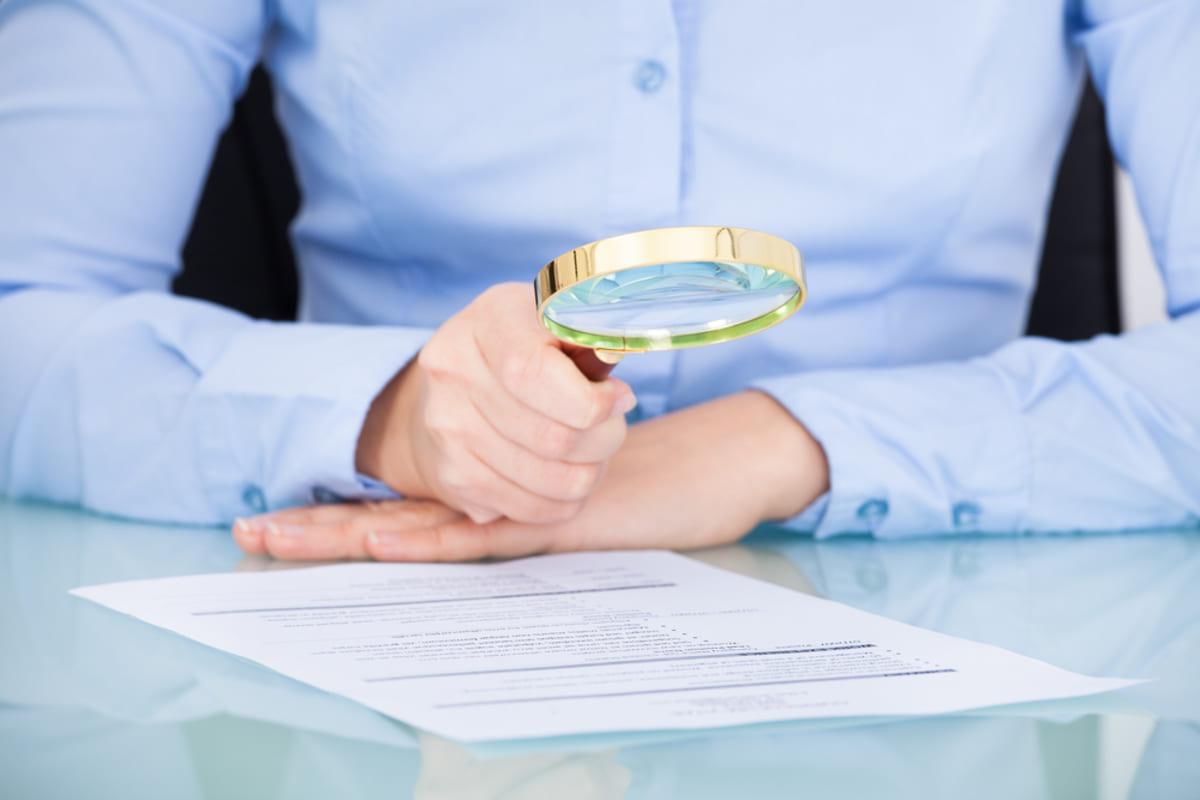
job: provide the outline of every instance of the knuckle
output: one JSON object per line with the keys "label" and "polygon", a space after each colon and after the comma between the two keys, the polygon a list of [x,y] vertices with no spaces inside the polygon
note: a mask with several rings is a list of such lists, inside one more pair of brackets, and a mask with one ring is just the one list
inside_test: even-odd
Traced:
{"label": "knuckle", "polygon": [[555,421],[547,419],[542,424],[540,432],[536,436],[540,452],[547,457],[559,460],[567,459],[573,453],[579,444],[581,437],[581,432]]}
{"label": "knuckle", "polygon": [[606,435],[600,438],[601,447],[599,449],[598,460],[602,459],[606,459],[614,455],[621,447],[625,441],[627,432],[626,424],[623,418],[615,418],[613,423],[616,423]]}
{"label": "knuckle", "polygon": [[386,513],[390,511],[392,507],[390,501],[375,499],[367,499],[360,502],[359,507],[368,515],[376,515]]}
{"label": "knuckle", "polygon": [[444,514],[444,506],[439,502],[432,500],[411,499],[397,502],[403,503],[409,518],[415,526],[426,527],[438,522]]}
{"label": "knuckle", "polygon": [[581,412],[583,416],[581,422],[583,428],[591,428],[606,420],[612,411],[612,400],[605,394],[601,392],[591,391],[588,395]]}
{"label": "knuckle", "polygon": [[438,442],[444,445],[448,442],[462,439],[461,432],[462,423],[461,419],[447,408],[446,404],[434,404],[427,407],[424,414],[424,426],[433,438]]}
{"label": "knuckle", "polygon": [[518,282],[505,282],[491,286],[479,296],[480,303],[488,305],[497,304],[508,307],[523,308],[532,292],[526,284]]}
{"label": "knuckle", "polygon": [[514,391],[537,382],[540,374],[540,353],[534,348],[524,348],[519,352],[509,353],[501,366],[499,376],[503,384],[510,390]]}
{"label": "knuckle", "polygon": [[264,537],[263,546],[265,553],[275,558],[283,558],[283,555],[279,552],[280,548],[279,542],[277,540],[278,537]]}
{"label": "knuckle", "polygon": [[566,522],[578,516],[585,506],[585,502],[581,500],[558,503],[555,512],[555,518],[549,521],[559,523]]}
{"label": "knuckle", "polygon": [[443,465],[439,472],[439,482],[444,490],[453,495],[461,495],[471,492],[474,488],[474,482],[465,470],[454,464]]}
{"label": "knuckle", "polygon": [[469,557],[478,558],[490,558],[500,555],[496,546],[498,535],[499,527],[504,521],[504,517],[499,517],[478,525],[474,531],[476,540]]}
{"label": "knuckle", "polygon": [[358,522],[351,521],[337,524],[331,531],[331,542],[334,552],[329,553],[335,557],[348,558],[360,557],[363,553],[362,542],[366,535],[360,526],[366,522]]}
{"label": "knuckle", "polygon": [[622,421],[618,418],[614,418],[611,422],[607,422],[583,433],[573,453],[576,463],[605,462],[619,450],[625,438],[625,429]]}
{"label": "knuckle", "polygon": [[474,304],[485,306],[501,301],[504,297],[506,293],[506,284],[501,283],[493,285],[480,294]]}
{"label": "knuckle", "polygon": [[420,548],[423,554],[420,560],[438,562],[447,560],[443,553],[445,535],[439,526],[435,526],[423,532],[420,541]]}
{"label": "knuckle", "polygon": [[419,351],[416,360],[421,370],[428,375],[438,377],[444,376],[450,372],[453,361],[445,354],[445,350],[437,339],[433,339]]}
{"label": "knuckle", "polygon": [[454,443],[453,439],[445,429],[434,427],[429,427],[427,434],[434,447],[437,454],[434,457],[435,462],[444,461],[446,457],[445,453],[451,449]]}
{"label": "knuckle", "polygon": [[528,502],[523,510],[522,521],[537,524],[550,524],[566,522],[578,514],[584,504],[580,501],[560,501],[544,499],[539,499]]}
{"label": "knuckle", "polygon": [[600,476],[600,466],[592,464],[570,465],[564,472],[564,499],[570,501],[577,501],[585,499],[591,494]]}
{"label": "knuckle", "polygon": [[291,539],[283,537],[269,537],[266,543],[266,550],[273,557],[282,560],[292,560],[298,558],[299,548],[299,543]]}
{"label": "knuckle", "polygon": [[623,418],[617,417],[612,421],[616,424],[600,440],[602,445],[600,458],[605,459],[609,458],[619,450],[625,441],[627,433],[627,427]]}
{"label": "knuckle", "polygon": [[437,449],[444,452],[448,448],[451,443],[452,438],[447,430],[441,426],[427,422],[425,426],[428,437]]}
{"label": "knuckle", "polygon": [[448,495],[449,504],[464,511],[469,507],[490,511],[498,504],[497,495],[498,489],[495,475],[475,462],[465,458],[443,464],[442,473],[443,479],[440,483],[444,495]]}
{"label": "knuckle", "polygon": [[437,528],[437,544],[439,560],[458,562],[478,559],[492,555],[487,546],[487,533],[500,517],[496,515],[490,519],[480,522],[474,531],[468,532],[459,527]]}
{"label": "knuckle", "polygon": [[499,512],[493,510],[480,507],[473,507],[465,512],[474,524],[485,525],[494,522],[502,516]]}

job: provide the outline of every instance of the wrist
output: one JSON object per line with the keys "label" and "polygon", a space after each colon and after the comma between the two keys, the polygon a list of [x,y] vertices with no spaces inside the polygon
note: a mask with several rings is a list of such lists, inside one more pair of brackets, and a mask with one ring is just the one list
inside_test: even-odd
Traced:
{"label": "wrist", "polygon": [[373,400],[365,418],[357,443],[355,465],[358,473],[383,483],[394,491],[410,497],[422,497],[427,496],[417,468],[412,445],[411,422],[420,389],[419,367],[415,359],[395,375]]}

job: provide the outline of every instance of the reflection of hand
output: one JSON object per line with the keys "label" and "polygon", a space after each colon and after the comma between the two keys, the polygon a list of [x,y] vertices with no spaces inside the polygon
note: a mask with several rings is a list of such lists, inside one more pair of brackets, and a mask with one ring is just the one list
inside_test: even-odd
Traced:
{"label": "reflection of hand", "polygon": [[237,526],[234,537],[248,553],[268,552],[279,558],[308,559],[362,557],[402,561],[448,561],[513,557],[557,551],[655,547],[685,549],[735,541],[764,519],[785,519],[800,511],[828,488],[828,467],[819,444],[780,406],[765,394],[749,391],[695,406],[634,426],[584,510],[569,521],[534,525],[505,518],[478,524],[437,503],[410,501],[299,508],[255,518],[263,526]]}
{"label": "reflection of hand", "polygon": [[609,458],[624,440],[624,414],[636,403],[629,387],[618,379],[587,380],[564,346],[537,323],[530,286],[506,283],[490,289],[439,328],[417,356],[375,399],[365,422],[357,450],[357,468],[408,497],[437,500],[481,523],[502,517],[524,522],[558,522],[574,516],[597,485]]}
{"label": "reflection of hand", "polygon": [[531,752],[501,757],[477,757],[457,743],[418,731],[421,754],[420,774],[411,794],[414,800],[472,800],[476,798],[504,798],[508,800],[536,800],[568,798],[572,800],[615,800],[626,796],[632,777],[631,769],[613,759],[616,751]]}

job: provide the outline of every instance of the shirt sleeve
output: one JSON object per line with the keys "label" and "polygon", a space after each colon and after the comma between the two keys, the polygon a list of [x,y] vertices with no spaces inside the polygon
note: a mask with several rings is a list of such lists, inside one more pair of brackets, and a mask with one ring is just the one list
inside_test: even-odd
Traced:
{"label": "shirt sleeve", "polygon": [[169,295],[168,289],[216,141],[254,63],[270,22],[269,3],[252,0],[146,0],[61,0],[52,4],[9,0],[0,4],[0,492],[79,504],[113,514],[173,521],[220,523],[239,515],[310,501],[315,489],[347,497],[370,491],[354,472],[354,454],[362,421],[376,393],[424,343],[429,330],[257,322],[219,307]]}
{"label": "shirt sleeve", "polygon": [[959,531],[995,532],[1127,529],[1200,524],[1200,79],[1200,4],[1186,0],[1085,0],[1076,10],[1076,42],[1083,48],[1106,106],[1111,140],[1118,160],[1131,171],[1150,239],[1167,288],[1170,323],[1115,337],[1105,336],[1076,345],[1025,337],[975,361],[883,369],[831,371],[763,380],[756,386],[778,398],[823,444],[831,467],[831,489],[819,508],[790,522],[821,537],[849,531],[892,537]]}

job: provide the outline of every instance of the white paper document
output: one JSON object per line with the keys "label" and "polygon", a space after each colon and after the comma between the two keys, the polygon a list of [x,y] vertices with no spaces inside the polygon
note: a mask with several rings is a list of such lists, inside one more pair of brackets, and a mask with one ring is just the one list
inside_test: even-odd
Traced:
{"label": "white paper document", "polygon": [[715,568],[670,552],[640,551],[553,555],[503,563],[455,565],[361,563],[261,573],[207,575],[128,582],[73,590],[80,596],[358,702],[420,728],[464,742],[580,733],[713,727],[802,718],[930,714],[1099,693],[1137,682],[1081,676],[1001,649],[921,629]]}

